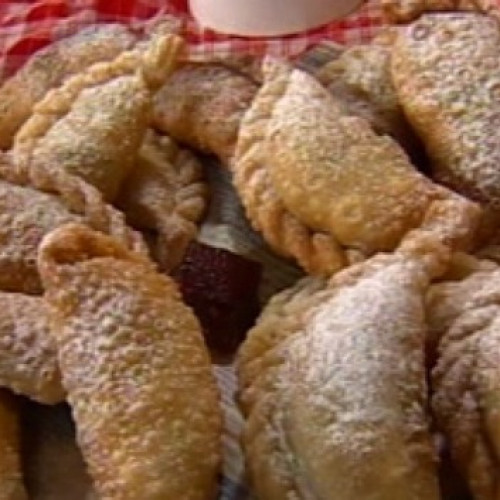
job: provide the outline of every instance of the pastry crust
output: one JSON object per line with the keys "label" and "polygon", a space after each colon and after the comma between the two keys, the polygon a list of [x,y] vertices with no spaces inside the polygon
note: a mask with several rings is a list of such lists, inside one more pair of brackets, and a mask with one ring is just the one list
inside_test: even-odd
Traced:
{"label": "pastry crust", "polygon": [[182,47],[182,40],[172,34],[152,39],[146,49],[137,49],[122,53],[114,61],[95,64],[85,71],[70,78],[60,87],[49,92],[34,108],[34,114],[23,126],[16,135],[13,150],[14,161],[36,178],[36,188],[46,189],[54,170],[63,170],[67,173],[81,178],[98,188],[107,200],[113,201],[121,184],[133,166],[150,119],[151,89],[156,87],[173,71],[178,54]]}
{"label": "pastry crust", "polygon": [[265,138],[261,117],[256,112],[255,115],[246,114],[239,134],[238,143],[232,167],[234,184],[245,210],[246,214],[254,229],[260,232],[266,241],[275,252],[285,257],[293,258],[310,274],[327,276],[339,270],[347,264],[348,258],[336,240],[328,234],[311,230],[289,211],[285,206],[272,183],[266,162],[265,145]]}
{"label": "pastry crust", "polygon": [[24,122],[31,115],[34,105],[45,96],[50,89],[57,87],[68,77],[81,72],[94,63],[113,59],[122,52],[131,48],[135,41],[135,37],[125,26],[118,24],[102,24],[85,28],[72,36],[53,43],[47,47],[36,52],[18,72],[4,82],[0,89],[0,149],[6,149],[11,146],[14,135]]}
{"label": "pastry crust", "polygon": [[17,186],[0,180],[0,290],[4,291],[37,294],[43,292],[36,265],[36,258],[39,245],[43,237],[52,230],[65,223],[81,221],[81,217],[70,212],[61,200],[54,196],[26,187]]}
{"label": "pastry crust", "polygon": [[248,75],[220,63],[201,63],[197,64],[188,64],[176,71],[157,93],[154,100],[154,123],[157,128],[178,141],[202,152],[216,155],[224,164],[228,164],[234,152],[239,127],[243,114],[249,106],[258,88],[257,84]]}
{"label": "pastry crust", "polygon": [[434,336],[440,338],[438,362],[432,374],[433,395],[432,404],[438,426],[448,439],[455,464],[466,479],[475,499],[482,500],[496,500],[500,494],[500,474],[498,468],[500,453],[499,413],[500,409],[500,376],[499,372],[500,324],[500,269],[492,263],[482,262],[463,279],[434,285],[427,298],[428,319]]}
{"label": "pastry crust", "polygon": [[54,404],[64,401],[65,392],[61,384],[61,378],[57,360],[55,344],[51,336],[47,308],[42,298],[16,293],[5,293],[1,292],[0,300],[0,386],[44,404]]}
{"label": "pastry crust", "polygon": [[401,31],[395,44],[392,62],[392,74],[398,94],[407,116],[424,143],[432,164],[433,174],[437,180],[499,212],[500,207],[500,132],[496,125],[500,120],[500,106],[498,100],[500,84],[500,70],[497,63],[500,53],[500,29],[496,20],[480,14],[468,13],[428,14],[410,26]]}
{"label": "pastry crust", "polygon": [[496,0],[381,0],[383,14],[388,22],[393,23],[407,23],[413,21],[421,15],[427,12],[438,11],[446,12],[447,11],[476,11],[493,14],[498,16],[498,6]]}
{"label": "pastry crust", "polygon": [[0,500],[27,500],[27,497],[22,480],[19,434],[19,426],[17,409],[14,401],[8,393],[2,390],[0,393]]}
{"label": "pastry crust", "polygon": [[202,165],[189,150],[181,149],[169,138],[149,130],[142,144],[136,164],[120,191],[117,204],[124,213],[132,226],[157,232],[158,236],[155,246],[155,259],[164,271],[170,271],[176,267],[182,259],[189,243],[195,238],[198,232],[198,224],[206,210],[208,190],[203,180]]}
{"label": "pastry crust", "polygon": [[215,495],[220,458],[221,420],[216,386],[198,322],[189,308],[182,303],[176,286],[171,279],[156,272],[152,263],[142,256],[131,252],[111,238],[92,231],[84,226],[69,225],[52,232],[42,243],[39,255],[39,265],[49,304],[63,382],[77,427],[77,438],[99,496],[109,500],[179,498],[187,500],[207,500]]}
{"label": "pastry crust", "polygon": [[0,290],[4,291],[37,294],[43,292],[36,264],[38,247],[43,237],[52,230],[63,224],[70,222],[85,222],[95,229],[111,234],[130,248],[145,254],[147,250],[141,236],[130,229],[126,224],[122,215],[104,202],[98,192],[84,181],[61,172],[51,178],[50,192],[46,193],[33,189],[25,184],[31,184],[9,159],[6,155],[0,156],[0,179],[6,179],[10,181],[0,180]]}
{"label": "pastry crust", "polygon": [[[298,257],[306,263],[306,269],[327,274],[347,263],[343,249],[351,249],[363,255],[396,248],[408,232],[416,228],[433,231],[437,239],[458,247],[469,244],[479,217],[479,208],[472,203],[434,184],[416,171],[401,148],[390,137],[377,135],[366,121],[358,117],[344,115],[338,102],[311,76],[277,61],[268,60],[264,71],[266,79],[243,120],[233,166],[235,183],[250,220],[272,246],[283,254]],[[325,235],[328,259],[316,259],[310,245],[312,234]],[[309,265],[306,259],[320,261],[320,265]],[[306,247],[305,258],[296,250]]]}
{"label": "pastry crust", "polygon": [[426,328],[423,304],[424,293],[437,269],[442,272],[442,263],[431,263],[441,251],[446,261],[446,250],[431,248],[427,257],[414,247],[392,255],[381,255],[337,274],[324,290],[321,286],[309,291],[287,293],[273,300],[249,335],[238,359],[242,406],[247,417],[243,440],[251,480],[258,497],[263,500],[314,499],[357,500],[364,498],[381,500],[396,499],[439,499],[434,455],[425,410],[426,391],[423,346]]}
{"label": "pastry crust", "polygon": [[[343,110],[343,115],[358,116],[366,120],[377,134],[390,135],[409,151],[415,149],[415,138],[408,124],[396,93],[392,80],[390,62],[391,58],[392,44],[379,39],[369,44],[356,45],[345,49],[338,57],[324,65],[314,76],[332,93]],[[390,35],[391,42],[396,35]]]}

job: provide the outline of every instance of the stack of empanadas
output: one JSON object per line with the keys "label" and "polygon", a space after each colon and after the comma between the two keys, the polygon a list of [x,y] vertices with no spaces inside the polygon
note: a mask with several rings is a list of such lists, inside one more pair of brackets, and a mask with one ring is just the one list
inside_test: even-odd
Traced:
{"label": "stack of empanadas", "polygon": [[[4,223],[0,243],[0,386],[44,404],[55,404],[66,400],[71,406],[79,445],[100,499],[175,498],[206,500],[216,495],[221,456],[221,419],[217,390],[200,327],[192,311],[184,305],[173,279],[160,274],[150,257],[143,236],[127,224],[158,234],[151,254],[165,271],[178,265],[190,240],[194,238],[207,200],[200,164],[190,152],[180,149],[172,140],[151,130],[153,95],[174,69],[184,44],[179,37],[156,30],[151,37],[136,44],[136,38],[123,26],[107,26],[85,31],[40,52],[0,89],[0,99],[11,117],[3,130],[2,145],[13,147],[0,155],[0,216]],[[0,497],[9,500],[25,498],[20,465],[17,409],[6,392],[0,402]],[[30,99],[17,103],[16,93],[24,91]],[[47,77],[41,78],[44,63]]]}
{"label": "stack of empanadas", "polygon": [[[453,464],[476,500],[500,499],[498,335],[498,265],[477,257],[495,254],[500,218],[500,144],[495,127],[500,115],[500,26],[489,2],[382,1],[388,18],[405,25],[385,31],[372,42],[339,50],[324,67],[312,69],[271,57],[192,60],[171,22],[158,25],[142,36],[118,24],[89,29],[39,52],[0,89],[0,211],[0,416],[0,500],[26,499],[21,470],[18,411],[12,392],[42,404],[69,403],[76,428],[77,441],[99,499],[108,500],[206,500],[216,498],[221,461],[221,410],[209,353],[196,314],[186,306],[173,278],[197,233],[209,200],[202,157],[213,155],[232,183],[252,227],[261,235],[269,251],[301,268],[307,277],[274,297],[264,308],[236,356],[240,390],[237,397],[245,418],[242,440],[251,490],[261,500],[432,500],[446,497],[438,476],[444,470],[437,441],[446,442]],[[213,262],[201,261],[220,286],[207,292],[216,300],[225,284]],[[235,313],[226,301],[213,308]]]}

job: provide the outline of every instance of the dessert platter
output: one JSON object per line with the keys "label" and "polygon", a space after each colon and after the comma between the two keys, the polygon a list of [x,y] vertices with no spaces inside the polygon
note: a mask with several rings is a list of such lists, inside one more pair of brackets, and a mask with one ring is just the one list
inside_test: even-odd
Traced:
{"label": "dessert platter", "polygon": [[179,19],[163,13],[145,22],[89,22],[34,51],[0,83],[0,500],[500,500],[500,5],[482,0],[383,0],[374,3],[383,19],[371,39],[345,45],[326,39],[291,57],[252,50],[224,54],[196,49]]}

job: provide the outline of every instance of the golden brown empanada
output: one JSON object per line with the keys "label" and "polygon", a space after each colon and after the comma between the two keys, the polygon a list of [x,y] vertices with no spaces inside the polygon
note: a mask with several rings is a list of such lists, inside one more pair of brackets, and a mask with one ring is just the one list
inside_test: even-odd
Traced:
{"label": "golden brown empanada", "polygon": [[[376,135],[366,120],[344,114],[338,102],[310,75],[273,60],[268,60],[265,69],[266,80],[243,119],[233,166],[235,183],[250,220],[275,250],[286,256],[291,254],[309,271],[327,275],[348,262],[344,249],[351,249],[364,255],[370,255],[378,251],[394,249],[409,231],[418,227],[435,232],[437,238],[453,246],[469,245],[480,211],[476,205],[434,184],[416,171],[401,148],[389,137]],[[327,259],[320,259],[321,265],[311,265],[314,254],[310,240],[320,234],[328,246]],[[309,250],[304,254],[298,253],[305,247]]]}
{"label": "golden brown empanada", "polygon": [[386,20],[392,23],[407,23],[417,18],[425,12],[438,11],[478,11],[488,13],[496,13],[498,6],[495,0],[381,0],[382,10]]}
{"label": "golden brown empanada", "polygon": [[161,88],[154,98],[154,123],[157,128],[178,141],[202,152],[216,155],[224,164],[228,163],[233,154],[241,119],[258,89],[258,85],[249,76],[223,64],[209,63],[188,64],[177,70]]}
{"label": "golden brown empanada", "polygon": [[121,184],[132,168],[150,120],[151,104],[151,89],[159,86],[173,69],[182,44],[181,38],[171,35],[151,39],[147,47],[122,53],[114,61],[95,64],[85,71],[70,78],[60,87],[49,92],[34,108],[34,114],[23,126],[16,135],[12,154],[15,162],[22,168],[29,170],[37,188],[46,189],[50,184],[55,170],[61,170],[81,178],[98,188],[107,200],[114,200]]}
{"label": "golden brown empanada", "polygon": [[205,211],[207,199],[207,187],[203,180],[202,166],[195,156],[185,149],[179,149],[171,139],[149,130],[142,144],[136,164],[120,191],[117,204],[126,215],[128,220],[134,227],[156,231],[158,235],[155,245],[155,258],[160,264],[163,270],[170,271],[180,263],[189,243],[194,239],[198,231],[197,225]]}
{"label": "golden brown empanada", "polygon": [[49,90],[58,86],[68,77],[81,72],[96,62],[110,60],[132,47],[135,42],[135,36],[124,25],[116,24],[102,24],[88,27],[81,30],[74,35],[58,41],[36,52],[18,72],[4,82],[0,89],[0,149],[7,149],[11,145],[14,135],[26,119],[31,115],[34,105],[45,96]]}
{"label": "golden brown empanada", "polygon": [[0,292],[0,386],[44,404],[53,404],[64,401],[65,392],[61,384],[61,378],[57,360],[55,344],[51,336],[46,304],[42,298],[16,293],[10,293]]}
{"label": "golden brown empanada", "polygon": [[431,238],[421,243],[407,241],[401,250],[391,255],[381,255],[337,274],[324,289],[317,284],[273,300],[261,319],[251,331],[238,359],[242,406],[247,417],[243,440],[250,478],[258,498],[262,500],[314,499],[349,500],[439,499],[435,458],[426,415],[426,388],[423,350],[426,328],[424,309],[424,294],[431,278],[442,272],[447,259],[447,251]]}
{"label": "golden brown empanada", "polygon": [[450,445],[452,457],[461,473],[467,480],[470,489],[476,500],[497,500],[500,496],[500,472],[498,466],[500,455],[500,321],[500,269],[494,263],[484,261],[479,263],[464,278],[434,285],[427,296],[428,317],[433,337],[441,339],[438,348],[438,362],[433,372],[432,383],[434,393],[432,403],[438,426],[445,433]]}
{"label": "golden brown empanada", "polygon": [[375,42],[368,44],[356,45],[347,48],[335,59],[327,63],[314,75],[334,96],[343,109],[343,115],[358,116],[368,121],[376,133],[391,136],[407,149],[411,151],[415,148],[415,139],[405,117],[397,96],[392,80],[390,63],[391,57],[392,44]]}
{"label": "golden brown empanada", "polygon": [[38,247],[44,235],[62,224],[70,222],[84,222],[96,229],[112,235],[134,250],[145,253],[147,251],[142,237],[127,226],[122,215],[104,202],[101,196],[94,188],[78,178],[70,176],[61,170],[51,178],[51,188],[47,194],[22,184],[31,184],[6,157],[0,154],[0,179],[7,179],[15,183],[0,180],[0,290],[33,294],[41,293],[42,289],[36,265]]}
{"label": "golden brown empanada", "polygon": [[65,223],[83,220],[80,216],[70,212],[61,200],[54,196],[28,188],[0,181],[0,291],[19,292],[32,294],[41,293],[42,289],[36,265],[36,259],[38,247],[43,237],[52,230]]}
{"label": "golden brown empanada", "polygon": [[153,264],[144,257],[131,252],[111,238],[79,225],[70,225],[57,229],[45,238],[39,254],[39,266],[49,304],[63,382],[76,424],[78,441],[100,497],[109,500],[163,499],[208,500],[215,495],[220,458],[221,418],[217,392],[208,355],[197,320],[189,308],[182,303],[178,289],[171,279],[156,272]]}
{"label": "golden brown empanada", "polygon": [[394,47],[392,66],[393,79],[406,115],[424,143],[431,161],[433,175],[441,182],[498,212],[500,205],[500,132],[498,126],[500,115],[500,69],[497,64],[500,56],[500,30],[497,20],[480,14],[468,13],[428,14],[400,32]]}
{"label": "golden brown empanada", "polygon": [[23,485],[21,467],[19,435],[19,430],[18,413],[15,403],[9,394],[2,390],[0,393],[0,500],[27,500],[27,496]]}

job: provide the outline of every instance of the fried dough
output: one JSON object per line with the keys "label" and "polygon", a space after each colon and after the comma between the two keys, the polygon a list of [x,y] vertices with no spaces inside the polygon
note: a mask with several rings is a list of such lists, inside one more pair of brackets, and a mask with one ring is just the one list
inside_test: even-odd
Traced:
{"label": "fried dough", "polygon": [[122,52],[131,48],[135,41],[135,37],[125,26],[118,24],[102,24],[85,28],[74,35],[56,42],[36,52],[18,72],[4,82],[0,89],[0,149],[6,149],[11,146],[14,135],[24,122],[31,115],[34,105],[45,96],[50,89],[57,87],[69,76],[79,73],[95,63],[113,59]]}
{"label": "fried dough", "polygon": [[439,181],[483,204],[497,213],[500,208],[500,132],[496,124],[500,122],[500,106],[498,98],[500,86],[500,70],[497,63],[500,55],[500,29],[497,20],[480,14],[468,13],[428,14],[401,32],[395,44],[392,62],[393,79],[401,102],[411,123],[423,141],[430,159],[434,177]]}
{"label": "fried dough", "polygon": [[37,188],[46,189],[55,170],[63,170],[67,173],[81,178],[96,187],[108,201],[112,201],[117,194],[121,184],[132,168],[150,120],[152,88],[157,88],[174,68],[178,54],[182,47],[181,39],[173,35],[152,38],[147,47],[122,53],[113,61],[95,64],[85,71],[70,78],[60,87],[49,92],[34,108],[34,112],[16,135],[12,152],[14,160],[20,167],[32,172],[31,178],[36,178]]}
{"label": "fried dough", "polygon": [[134,227],[155,231],[158,235],[155,245],[155,258],[163,270],[169,271],[176,267],[182,259],[189,243],[195,238],[198,232],[197,224],[205,212],[207,201],[207,187],[203,180],[202,165],[189,150],[181,149],[169,138],[149,130],[142,144],[136,164],[120,191],[116,204],[126,215],[128,220]]}
{"label": "fried dough", "polygon": [[[454,247],[469,246],[480,215],[478,206],[433,183],[415,170],[403,150],[390,137],[377,135],[364,119],[344,114],[338,101],[310,75],[275,60],[268,60],[264,69],[265,81],[243,119],[233,165],[234,181],[250,220],[275,250],[286,256],[293,255],[307,270],[320,274],[328,274],[349,262],[345,252],[349,249],[366,256],[379,252],[396,248],[408,232],[416,228],[433,231],[438,239]],[[312,265],[315,247],[311,243],[316,235],[321,235],[326,244],[328,258],[319,259],[320,265]],[[304,256],[298,253],[307,248]]]}
{"label": "fried dough", "polygon": [[204,153],[216,155],[224,164],[228,164],[233,154],[242,117],[258,89],[258,85],[247,75],[221,64],[210,63],[188,64],[177,70],[158,92],[154,99],[154,125],[160,130],[180,142]]}
{"label": "fried dough", "polygon": [[430,239],[424,245],[408,246],[391,255],[381,255],[337,274],[326,286],[309,283],[272,301],[257,324],[249,333],[238,360],[242,407],[247,417],[243,439],[250,479],[257,495],[261,500],[315,499],[350,500],[439,499],[436,465],[426,414],[426,387],[423,351],[426,329],[424,310],[424,295],[432,277],[443,272],[447,257],[445,247],[434,247],[434,241]]}
{"label": "fried dough", "polygon": [[394,23],[407,23],[414,20],[426,12],[439,11],[475,11],[498,14],[498,6],[496,0],[381,0],[383,14],[387,21]]}
{"label": "fried dough", "polygon": [[69,176],[63,172],[59,172],[51,178],[51,188],[47,194],[29,187],[30,181],[24,177],[6,155],[0,155],[0,179],[11,181],[0,180],[0,219],[2,223],[0,229],[0,290],[33,294],[41,293],[42,289],[36,263],[38,247],[44,235],[61,225],[70,222],[84,222],[96,229],[112,235],[130,248],[142,253],[148,252],[141,236],[130,229],[125,223],[123,216],[106,203],[95,189],[80,179]]}
{"label": "fried dough", "polygon": [[0,292],[0,387],[5,387],[14,392],[44,404],[54,404],[64,401],[65,392],[61,384],[61,378],[57,360],[55,343],[51,336],[46,303],[42,298],[16,293],[10,293]]}
{"label": "fried dough", "polygon": [[409,151],[415,148],[415,138],[408,124],[396,93],[392,80],[390,63],[391,59],[392,44],[375,42],[368,44],[356,45],[346,48],[337,58],[326,64],[314,75],[334,96],[343,109],[343,114],[364,118],[372,127],[375,132],[382,135],[390,135]]}
{"label": "fried dough", "polygon": [[131,252],[111,238],[79,225],[67,225],[49,234],[42,243],[39,255],[39,267],[45,288],[62,377],[76,425],[78,442],[99,496],[108,500],[163,499],[207,500],[215,496],[221,449],[221,417],[216,386],[199,324],[190,309],[182,303],[177,287],[171,279],[156,272],[152,263],[144,257]]}
{"label": "fried dough", "polygon": [[438,349],[438,361],[432,375],[433,396],[432,405],[439,429],[444,432],[450,445],[452,457],[458,469],[467,481],[474,498],[478,500],[497,500],[500,494],[500,475],[498,467],[500,452],[499,412],[500,408],[500,376],[499,371],[500,333],[500,269],[492,263],[479,262],[475,269],[471,268],[464,278],[434,285],[428,294],[427,305],[430,328],[435,338],[440,338]]}

